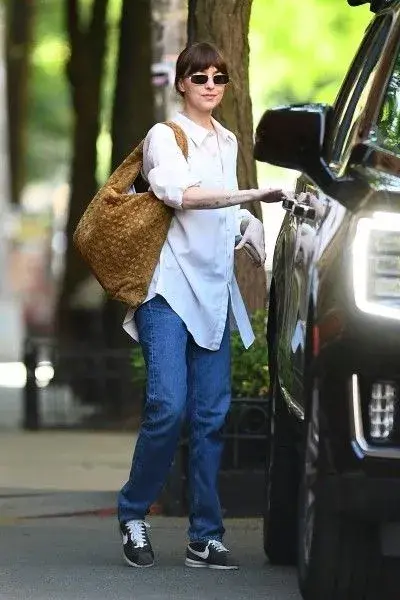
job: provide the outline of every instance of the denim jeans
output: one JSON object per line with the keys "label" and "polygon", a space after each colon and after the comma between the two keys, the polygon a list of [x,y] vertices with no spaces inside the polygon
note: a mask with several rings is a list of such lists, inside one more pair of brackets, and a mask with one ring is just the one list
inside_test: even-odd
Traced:
{"label": "denim jeans", "polygon": [[217,484],[222,449],[221,430],[231,401],[230,356],[230,337],[228,320],[219,350],[211,351],[197,345],[182,320],[172,309],[163,297],[158,295],[137,309],[135,316],[147,371],[147,387],[143,418],[133,458],[129,479],[120,491],[118,499],[118,517],[121,522],[133,519],[144,519],[151,505],[157,498],[167,478],[179,440],[183,419],[186,418],[189,436],[189,540],[194,541],[212,539],[221,540],[224,533]]}

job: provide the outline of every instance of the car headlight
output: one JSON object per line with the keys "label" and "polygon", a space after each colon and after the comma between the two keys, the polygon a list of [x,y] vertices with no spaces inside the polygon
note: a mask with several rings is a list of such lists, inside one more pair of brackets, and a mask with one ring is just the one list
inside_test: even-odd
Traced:
{"label": "car headlight", "polygon": [[370,217],[359,218],[353,248],[353,281],[355,301],[358,308],[362,311],[381,316],[400,320],[400,214],[396,213],[376,212]]}

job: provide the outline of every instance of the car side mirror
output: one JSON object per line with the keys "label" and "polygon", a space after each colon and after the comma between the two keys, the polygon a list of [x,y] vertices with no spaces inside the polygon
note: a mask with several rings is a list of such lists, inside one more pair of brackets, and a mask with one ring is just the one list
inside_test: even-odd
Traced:
{"label": "car side mirror", "polygon": [[257,127],[255,137],[254,157],[259,161],[266,162],[279,166],[304,172],[312,178],[317,184],[322,185],[332,179],[329,170],[322,157],[323,144],[328,120],[332,110],[330,106],[319,104],[302,104],[280,107],[268,110],[263,115]]}
{"label": "car side mirror", "polygon": [[[349,208],[356,206],[368,191],[368,183],[348,170],[344,176],[338,178],[330,169],[323,158],[323,146],[333,109],[329,105],[315,104],[302,104],[289,106],[268,110],[264,114],[256,130],[255,138],[254,157],[258,160],[305,173],[311,180],[327,194],[330,195]],[[365,148],[360,146],[355,148],[352,154],[352,162],[364,155]]]}

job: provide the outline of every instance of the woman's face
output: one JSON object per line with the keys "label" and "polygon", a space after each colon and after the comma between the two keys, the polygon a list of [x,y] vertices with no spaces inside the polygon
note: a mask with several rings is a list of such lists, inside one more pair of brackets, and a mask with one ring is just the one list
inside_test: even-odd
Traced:
{"label": "woman's face", "polygon": [[[192,108],[200,112],[211,112],[222,100],[226,86],[224,84],[214,83],[213,76],[222,74],[214,67],[212,66],[208,68],[208,69],[194,73],[179,82],[179,88],[184,94],[183,98],[185,106]],[[199,74],[205,75],[208,77],[207,81],[203,84],[194,83],[190,78]]]}

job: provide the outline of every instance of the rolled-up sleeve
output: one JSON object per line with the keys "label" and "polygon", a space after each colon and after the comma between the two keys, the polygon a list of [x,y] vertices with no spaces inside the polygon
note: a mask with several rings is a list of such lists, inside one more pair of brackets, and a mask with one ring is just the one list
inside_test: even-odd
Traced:
{"label": "rolled-up sleeve", "polygon": [[166,125],[162,124],[156,124],[149,132],[144,143],[143,154],[143,173],[155,195],[166,204],[175,209],[181,209],[183,193],[190,187],[197,186],[202,182],[197,178],[190,172],[190,167],[176,141],[174,133],[172,129]]}

